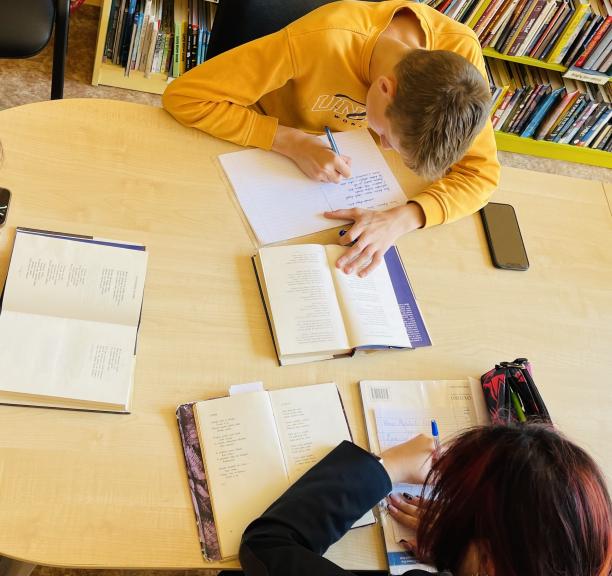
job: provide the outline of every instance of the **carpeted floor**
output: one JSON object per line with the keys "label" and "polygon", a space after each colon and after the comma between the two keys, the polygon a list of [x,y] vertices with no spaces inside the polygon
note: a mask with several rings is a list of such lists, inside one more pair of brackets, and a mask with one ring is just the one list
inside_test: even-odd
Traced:
{"label": "carpeted floor", "polygon": [[[98,25],[99,11],[98,7],[85,5],[71,17],[67,67],[64,98],[82,97],[103,98],[124,100],[159,106],[160,96],[104,86],[91,86],[91,80]],[[49,98],[52,54],[52,42],[48,47],[36,57],[26,60],[0,60],[0,110]],[[612,182],[612,170],[504,152],[499,152],[500,161],[505,165],[540,171]],[[100,571],[63,569],[40,566],[34,571],[33,576],[86,576],[90,572],[96,576],[212,576],[218,572],[205,570],[191,571],[134,571],[104,570]]]}

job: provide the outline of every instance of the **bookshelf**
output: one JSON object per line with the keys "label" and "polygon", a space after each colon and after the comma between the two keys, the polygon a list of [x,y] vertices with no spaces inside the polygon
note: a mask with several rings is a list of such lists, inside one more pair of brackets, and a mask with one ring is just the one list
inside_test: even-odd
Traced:
{"label": "bookshelf", "polygon": [[94,0],[100,7],[100,17],[92,78],[92,85],[103,85],[158,94],[162,94],[167,86],[168,78],[166,74],[153,74],[147,79],[142,71],[131,71],[127,77],[122,66],[103,62],[103,55],[106,37],[108,29],[111,6],[111,0]]}

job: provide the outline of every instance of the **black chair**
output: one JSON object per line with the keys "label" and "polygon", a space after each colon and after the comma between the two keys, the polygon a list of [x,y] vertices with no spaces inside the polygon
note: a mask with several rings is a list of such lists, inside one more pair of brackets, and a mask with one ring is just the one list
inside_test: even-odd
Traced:
{"label": "black chair", "polygon": [[235,47],[279,30],[318,7],[334,0],[221,0],[218,6],[212,30],[206,57],[208,59]]}
{"label": "black chair", "polygon": [[61,99],[63,95],[65,66],[68,36],[69,12],[70,0],[0,0],[0,58],[28,58],[34,56],[44,49],[50,40],[54,26],[55,30],[53,57],[53,66],[51,90],[51,99]]}

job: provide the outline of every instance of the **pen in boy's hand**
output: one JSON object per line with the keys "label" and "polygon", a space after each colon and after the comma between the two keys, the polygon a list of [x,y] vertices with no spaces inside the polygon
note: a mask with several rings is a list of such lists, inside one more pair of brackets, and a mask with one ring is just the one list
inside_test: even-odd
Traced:
{"label": "pen in boy's hand", "polygon": [[328,126],[325,126],[324,128],[331,147],[334,152],[338,155],[340,155],[340,153],[334,138]]}

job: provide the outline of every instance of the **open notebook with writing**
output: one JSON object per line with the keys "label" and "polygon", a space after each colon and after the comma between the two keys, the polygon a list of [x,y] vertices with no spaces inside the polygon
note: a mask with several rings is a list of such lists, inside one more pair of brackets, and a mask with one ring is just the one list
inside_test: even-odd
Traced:
{"label": "open notebook with writing", "polygon": [[[370,450],[378,454],[421,433],[431,434],[431,418],[437,420],[442,441],[449,440],[456,434],[469,427],[489,422],[489,418],[480,382],[472,378],[463,380],[397,381],[360,381],[360,389]],[[398,525],[386,512],[385,506],[381,505],[381,519],[390,573],[394,575],[403,574],[406,570],[419,568],[428,571],[435,571],[431,567],[421,564],[400,545],[400,539],[414,538],[414,533]],[[393,493],[407,492],[415,495],[420,495],[422,486],[398,484],[393,486]]]}
{"label": "open notebook with writing", "polygon": [[[249,392],[182,405],[176,410],[202,550],[206,560],[215,561],[237,557],[242,533],[249,523],[260,515],[294,482],[342,441],[352,439],[338,390],[335,384],[329,383],[287,389]],[[368,512],[354,527],[374,523],[373,512]]]}
{"label": "open notebook with writing", "polygon": [[[310,234],[338,226],[341,221],[326,219],[323,212],[344,208],[362,208],[382,210],[405,204],[407,198],[367,129],[335,133],[335,139],[341,153],[351,157],[352,177],[337,183],[321,183],[308,178],[291,160],[275,152],[258,149],[252,149],[220,155],[219,159],[231,183],[241,207],[260,245],[265,245]],[[321,140],[327,143],[326,137],[322,135]]]}

